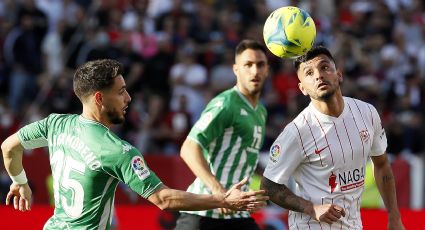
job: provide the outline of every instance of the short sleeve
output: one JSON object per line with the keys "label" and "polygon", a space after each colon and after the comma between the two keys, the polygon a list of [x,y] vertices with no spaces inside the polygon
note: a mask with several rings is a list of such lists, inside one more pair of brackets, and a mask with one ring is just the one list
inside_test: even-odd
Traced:
{"label": "short sleeve", "polygon": [[224,98],[218,98],[211,101],[203,112],[199,120],[195,124],[191,130],[189,134],[189,138],[193,140],[199,144],[205,149],[207,149],[208,145],[216,138],[224,133],[225,128],[227,128],[231,124],[233,117],[231,110],[228,108],[224,102]]}
{"label": "short sleeve", "polygon": [[293,174],[295,170],[298,166],[303,160],[303,158],[299,142],[298,137],[293,134],[297,132],[291,124],[291,122],[278,137],[270,148],[269,159],[268,163],[264,172],[263,176],[272,181],[279,184],[283,184],[287,185],[289,178]]}
{"label": "short sleeve", "polygon": [[138,150],[129,144],[124,144],[122,153],[107,155],[102,156],[102,168],[109,174],[110,174],[126,184],[134,191],[143,197],[147,198],[160,188],[162,183],[155,173],[149,169],[143,157]]}
{"label": "short sleeve", "polygon": [[387,146],[387,139],[386,134],[379,115],[376,109],[372,106],[371,105],[372,117],[374,131],[373,136],[373,141],[370,153],[370,156],[378,156],[384,154],[386,150]]}
{"label": "short sleeve", "polygon": [[21,128],[18,132],[18,136],[21,142],[22,146],[26,149],[33,149],[48,146],[48,139],[47,139],[49,123],[53,120],[59,115],[57,114],[52,114],[47,117],[43,119],[29,124]]}

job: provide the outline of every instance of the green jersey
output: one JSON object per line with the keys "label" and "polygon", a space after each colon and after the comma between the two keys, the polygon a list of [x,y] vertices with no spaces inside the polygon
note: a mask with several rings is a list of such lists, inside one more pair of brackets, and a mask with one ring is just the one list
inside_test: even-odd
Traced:
{"label": "green jersey", "polygon": [[49,156],[54,184],[54,191],[55,207],[54,214],[45,225],[43,229],[109,229],[111,224],[111,218],[114,202],[114,196],[117,185],[121,181],[143,197],[147,198],[163,184],[158,178],[146,165],[143,158],[138,150],[128,143],[122,140],[100,123],[89,120],[77,115],[70,115],[52,114],[44,119],[30,124],[19,130],[18,135],[25,149],[31,149],[45,146],[49,147]]}
{"label": "green jersey", "polygon": [[[265,132],[265,124],[267,113],[265,108],[260,102],[254,108],[243,95],[235,87],[223,92],[210,101],[201,116],[192,129],[189,134],[189,138],[198,143],[201,147],[205,158],[212,172],[220,183],[227,189],[244,178],[247,177],[251,178],[257,165],[259,156],[259,152],[264,140]],[[194,182],[190,185],[187,191],[199,194],[211,194],[210,189],[197,177]],[[226,218],[220,214],[217,208],[213,210],[204,211],[186,212],[193,214],[215,218]],[[237,212],[230,217],[233,218],[245,218],[249,217],[249,212]],[[244,189],[248,189],[247,185]]]}

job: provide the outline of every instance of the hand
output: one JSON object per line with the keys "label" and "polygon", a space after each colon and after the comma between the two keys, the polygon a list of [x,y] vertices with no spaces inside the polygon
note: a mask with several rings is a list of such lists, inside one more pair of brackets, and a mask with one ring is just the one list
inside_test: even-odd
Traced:
{"label": "hand", "polygon": [[31,189],[28,184],[28,183],[20,185],[21,184],[12,183],[10,186],[10,190],[7,195],[6,200],[6,205],[9,205],[11,202],[12,196],[13,198],[14,209],[22,211],[27,211],[31,210],[30,206],[31,206],[32,197],[32,193]]}
{"label": "hand", "polygon": [[240,182],[232,186],[225,194],[225,201],[230,209],[238,211],[247,211],[251,212],[256,211],[261,208],[265,206],[265,201],[269,200],[269,196],[264,196],[265,190],[242,192],[241,189],[242,186],[247,183],[248,179],[246,178]]}
{"label": "hand", "polygon": [[[212,194],[226,194],[227,191],[220,185],[213,189]],[[234,213],[236,211],[230,210],[232,209],[223,208],[219,208],[220,215],[221,214],[226,215],[230,215]]]}
{"label": "hand", "polygon": [[313,212],[311,216],[316,220],[321,222],[325,222],[329,224],[331,224],[335,222],[341,218],[343,215],[345,218],[345,210],[341,207],[337,205],[333,204],[326,204],[324,205],[313,205]]}

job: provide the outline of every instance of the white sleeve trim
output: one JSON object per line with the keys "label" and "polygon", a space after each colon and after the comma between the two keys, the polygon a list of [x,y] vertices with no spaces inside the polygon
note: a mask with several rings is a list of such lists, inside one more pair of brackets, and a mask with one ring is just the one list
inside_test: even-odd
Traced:
{"label": "white sleeve trim", "polygon": [[22,136],[21,135],[19,131],[18,133],[18,137],[23,147],[28,150],[29,149],[33,149],[37,148],[44,147],[48,146],[48,140],[45,138],[41,138],[33,139],[28,141],[24,141]]}

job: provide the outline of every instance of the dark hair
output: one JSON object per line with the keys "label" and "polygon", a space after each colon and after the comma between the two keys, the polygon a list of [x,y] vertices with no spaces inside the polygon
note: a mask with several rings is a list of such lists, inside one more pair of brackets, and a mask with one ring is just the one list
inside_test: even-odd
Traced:
{"label": "dark hair", "polygon": [[246,40],[242,40],[237,46],[235,52],[235,56],[237,56],[241,54],[243,52],[248,49],[257,50],[261,50],[265,55],[267,53],[265,46],[261,43],[255,40],[244,39]]}
{"label": "dark hair", "polygon": [[301,56],[295,59],[294,64],[295,70],[298,71],[300,64],[304,62],[308,61],[322,54],[327,56],[328,57],[335,63],[335,61],[332,55],[328,49],[322,46],[316,46],[318,47],[314,47],[308,51],[308,52]]}
{"label": "dark hair", "polygon": [[94,92],[103,90],[108,89],[112,86],[115,78],[123,73],[123,68],[122,64],[117,61],[109,59],[98,60],[90,61],[84,64],[77,69],[74,75],[73,81],[73,85],[74,91],[77,96],[81,101],[90,94]]}

